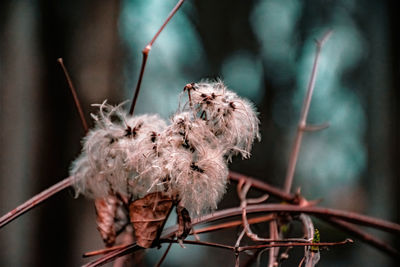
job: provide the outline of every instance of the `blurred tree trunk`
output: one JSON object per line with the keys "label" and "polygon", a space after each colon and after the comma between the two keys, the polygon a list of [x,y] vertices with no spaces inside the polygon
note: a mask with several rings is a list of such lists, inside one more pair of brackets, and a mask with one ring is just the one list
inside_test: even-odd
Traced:
{"label": "blurred tree trunk", "polygon": [[[15,203],[20,203],[32,195],[37,184],[35,174],[38,170],[37,164],[40,159],[37,140],[40,139],[41,128],[40,121],[40,91],[42,71],[42,66],[37,39],[38,23],[37,5],[32,2],[22,1],[15,1],[6,7],[8,11],[3,18],[4,22],[1,32],[1,44],[0,65],[1,71],[0,122],[1,132],[0,145],[2,152],[0,159],[1,186],[0,201],[2,214],[15,207]],[[34,235],[34,229],[38,218],[36,213],[29,217],[22,218],[18,223],[9,226],[1,232],[0,257],[3,266],[27,266],[31,262],[35,246]]]}
{"label": "blurred tree trunk", "polygon": [[[120,77],[121,70],[117,22],[119,10],[119,1],[108,1],[101,4],[97,1],[44,1],[11,1],[1,4],[1,23],[0,79],[1,83],[0,100],[1,153],[0,160],[0,213],[3,214],[38,192],[68,176],[69,165],[80,149],[80,140],[83,135],[83,131],[62,71],[55,60],[62,56],[77,87],[88,119],[89,103],[100,102],[109,97],[117,97],[121,82]],[[78,255],[100,241],[97,236],[94,220],[94,212],[90,202],[83,199],[73,200],[71,190],[57,195],[53,199],[4,228],[0,233],[0,266],[75,266],[83,262]]]}

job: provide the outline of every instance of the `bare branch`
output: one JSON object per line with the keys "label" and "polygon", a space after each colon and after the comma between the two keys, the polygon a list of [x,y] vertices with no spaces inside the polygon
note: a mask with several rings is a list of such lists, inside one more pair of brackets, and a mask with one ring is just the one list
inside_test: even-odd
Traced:
{"label": "bare branch", "polygon": [[178,2],[170,13],[167,18],[152,39],[145,47],[142,52],[143,56],[143,58],[140,72],[132,103],[130,109],[129,114],[133,114],[136,104],[139,93],[142,80],[146,65],[147,61],[148,55],[153,45],[157,38],[171,19],[175,14],[181,6],[185,0],[179,0],[179,2]]}
{"label": "bare branch", "polygon": [[[182,242],[185,244],[205,246],[209,247],[218,248],[235,252],[239,253],[244,251],[265,248],[277,247],[314,246],[324,247],[331,246],[342,245],[354,242],[350,239],[347,239],[343,241],[335,242],[319,242],[321,243],[301,242],[280,243],[272,244],[265,244],[250,246],[245,246],[236,248],[232,246],[217,243],[189,240],[180,240],[164,239],[160,239],[160,243],[175,243]],[[134,244],[127,245],[126,248],[118,249],[85,265],[83,267],[90,267],[101,266],[113,260],[118,257],[125,255],[134,251],[144,249],[136,245],[136,243],[132,243]]]}
{"label": "bare branch", "polygon": [[[304,253],[305,263],[305,267],[313,267],[318,263],[320,259],[320,255],[319,251],[314,251],[311,246],[308,246],[304,248],[305,252]],[[305,235],[308,240],[313,241],[314,239],[314,234],[315,232],[314,225],[311,219],[308,215],[302,214],[300,216],[300,221],[302,222],[303,226],[303,231]]]}
{"label": "bare branch", "polygon": [[327,32],[320,41],[317,41],[315,58],[308,86],[306,96],[304,100],[302,109],[300,119],[298,126],[297,133],[293,147],[290,157],[289,163],[284,186],[285,192],[289,193],[291,190],[292,183],[300,149],[302,141],[303,134],[307,124],[307,118],[311,101],[316,79],[317,72],[320,53],[323,45],[325,43],[332,33],[332,31]]}
{"label": "bare branch", "polygon": [[170,250],[171,247],[173,243],[170,243],[167,248],[162,257],[159,261],[155,266],[158,267],[160,267],[163,262],[165,259]]}
{"label": "bare branch", "polygon": [[[268,266],[271,267],[276,266],[277,264],[277,260],[279,252],[279,248],[275,247],[277,248],[271,248],[269,251],[269,255]],[[275,240],[279,238],[279,236],[277,222],[278,221],[274,220],[269,223],[270,237],[271,239],[275,239]],[[275,243],[270,243],[273,244]]]}
{"label": "bare branch", "polygon": [[[248,222],[247,217],[246,211],[247,205],[249,202],[253,202],[254,204],[259,203],[265,201],[268,197],[268,195],[265,195],[260,198],[256,199],[249,199],[251,200],[246,199],[247,194],[249,190],[251,187],[251,182],[244,182],[244,180],[242,180],[238,183],[237,190],[241,202],[240,206],[242,210],[242,217],[244,232],[248,237],[254,241],[270,241],[270,239],[262,238],[258,237],[258,235],[252,232],[252,231]],[[240,242],[241,238],[237,241]],[[272,238],[275,239],[277,238]]]}
{"label": "bare branch", "polygon": [[87,122],[84,116],[83,110],[80,103],[79,99],[77,95],[77,92],[73,84],[69,74],[63,62],[63,60],[62,58],[58,58],[58,60],[57,60],[61,66],[64,72],[66,78],[69,85],[70,90],[73,96],[74,101],[80,117],[82,125],[84,129],[85,133],[87,133],[89,129],[88,126]]}
{"label": "bare branch", "polygon": [[71,176],[59,182],[38,194],[9,212],[0,218],[0,229],[7,224],[25,213],[38,205],[50,197],[63,190],[67,188],[73,184],[75,177]]}
{"label": "bare branch", "polygon": [[126,247],[126,244],[120,244],[122,245],[111,246],[113,247],[108,247],[103,249],[87,252],[82,255],[84,257],[90,257],[105,254],[122,248]]}
{"label": "bare branch", "polygon": [[[230,228],[243,225],[243,221],[241,220],[234,220],[236,221],[232,221],[215,225],[210,226],[199,229],[197,229],[194,231],[196,234],[213,232],[218,230]],[[254,224],[269,221],[276,218],[277,217],[273,214],[269,214],[269,215],[262,216],[248,219],[248,223],[251,224],[249,225]]]}
{"label": "bare branch", "polygon": [[250,182],[253,188],[256,188],[264,191],[271,195],[279,198],[286,201],[291,202],[297,197],[293,194],[284,192],[284,191],[276,187],[270,185],[259,180],[259,179],[244,175],[244,174],[239,173],[231,171],[229,173],[229,178],[234,181],[239,181],[243,179],[247,182]]}
{"label": "bare branch", "polygon": [[[373,218],[355,213],[332,209],[317,207],[301,207],[292,205],[272,204],[265,204],[261,205],[255,205],[247,207],[247,213],[272,212],[277,212],[281,211],[285,212],[306,213],[320,216],[323,219],[335,217],[356,223],[374,227],[399,234],[400,232],[400,225]],[[194,226],[201,223],[205,223],[231,217],[240,215],[242,212],[240,207],[238,208],[232,208],[219,211],[213,213],[193,220],[192,225]],[[111,252],[84,266],[99,266],[115,259],[116,258],[140,249],[136,244],[131,244]],[[164,239],[173,237],[178,229],[177,225],[165,229],[160,237]],[[302,243],[298,242],[288,244],[297,244],[303,246],[307,245],[310,246],[325,246],[327,243]],[[251,249],[255,249],[265,247],[283,247],[279,244],[260,245],[263,247],[251,247]],[[290,245],[285,245],[286,247],[290,247]]]}
{"label": "bare branch", "polygon": [[311,132],[316,131],[320,131],[328,128],[331,125],[328,123],[322,123],[324,124],[316,125],[307,125],[301,129],[304,131]]}
{"label": "bare branch", "polygon": [[391,256],[398,257],[400,257],[400,252],[391,246],[381,240],[370,234],[349,223],[340,220],[336,218],[330,218],[326,221],[336,227],[340,228],[351,235],[364,242],[371,245],[376,248],[386,253]]}
{"label": "bare branch", "polygon": [[347,239],[343,241],[333,242],[322,242],[318,243],[304,242],[283,243],[271,244],[264,244],[260,245],[248,246],[240,247],[239,250],[240,252],[248,250],[258,249],[262,248],[279,247],[289,247],[302,246],[300,247],[309,246],[316,246],[323,247],[341,245],[352,243],[353,243],[353,240],[349,239]]}

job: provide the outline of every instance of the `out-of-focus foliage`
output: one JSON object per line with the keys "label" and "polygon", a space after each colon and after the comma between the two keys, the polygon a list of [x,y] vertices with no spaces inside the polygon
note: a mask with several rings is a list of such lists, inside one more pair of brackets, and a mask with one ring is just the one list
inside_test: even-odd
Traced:
{"label": "out-of-focus foliage", "polygon": [[[278,1],[268,0],[259,2],[254,8],[252,20],[255,31],[262,44],[262,54],[265,59],[268,77],[277,85],[284,85],[290,82],[294,85],[292,91],[278,91],[273,110],[274,122],[282,127],[292,127],[297,121],[297,117],[287,111],[292,108],[298,112],[301,108],[308,83],[315,54],[315,39],[321,37],[326,31],[333,29],[333,34],[324,47],[320,59],[317,79],[308,121],[312,124],[322,123],[328,121],[332,127],[322,133],[315,133],[305,140],[298,167],[298,184],[306,183],[313,184],[305,189],[316,197],[324,190],[346,185],[350,186],[358,180],[365,168],[366,162],[366,153],[363,141],[365,134],[365,111],[362,105],[364,98],[357,93],[362,89],[356,84],[345,80],[344,76],[351,70],[360,66],[360,60],[366,52],[363,38],[356,25],[352,13],[357,6],[350,5],[345,1],[336,1],[327,12],[329,18],[323,23],[311,21],[301,43],[299,39],[299,21],[304,14],[305,9],[304,2],[293,0]],[[321,21],[318,14],[314,14],[316,21]],[[289,133],[286,140],[291,140],[293,134]]]}

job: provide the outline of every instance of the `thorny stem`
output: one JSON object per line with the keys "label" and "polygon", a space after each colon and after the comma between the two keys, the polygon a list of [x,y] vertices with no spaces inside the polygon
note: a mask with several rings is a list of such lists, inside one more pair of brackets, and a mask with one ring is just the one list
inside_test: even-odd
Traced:
{"label": "thorny stem", "polygon": [[332,31],[330,31],[325,34],[321,40],[316,42],[316,52],[313,66],[312,71],[307,90],[306,96],[304,100],[302,109],[300,119],[294,144],[290,157],[287,173],[285,180],[284,191],[288,194],[291,190],[296,165],[304,131],[308,128],[306,123],[310,105],[313,92],[315,85],[317,71],[319,58],[322,47],[332,33]]}
{"label": "thorny stem", "polygon": [[73,184],[75,177],[71,176],[59,182],[38,194],[9,212],[0,218],[0,228],[1,228],[10,222],[22,215],[26,212],[35,207],[41,203],[55,194],[67,188]]}
{"label": "thorny stem", "polygon": [[87,122],[84,116],[83,110],[80,103],[76,90],[73,84],[69,74],[63,62],[63,60],[62,58],[58,58],[58,62],[61,66],[63,70],[69,86],[71,92],[73,96],[74,101],[80,117],[85,133],[87,133],[89,129],[88,126]]}
{"label": "thorny stem", "polygon": [[134,111],[139,93],[145,68],[150,50],[151,50],[152,46],[162,31],[181,6],[185,0],[179,0],[179,1],[172,10],[160,28],[149,43],[148,43],[142,51],[143,57],[141,68],[138,81],[136,87],[135,92],[132,103],[130,109],[129,114],[132,115]]}

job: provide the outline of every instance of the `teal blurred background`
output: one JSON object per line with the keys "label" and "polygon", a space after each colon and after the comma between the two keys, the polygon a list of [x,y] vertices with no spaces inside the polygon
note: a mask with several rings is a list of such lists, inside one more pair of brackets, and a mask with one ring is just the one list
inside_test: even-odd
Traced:
{"label": "teal blurred background", "polygon": [[[158,113],[167,119],[177,108],[181,91],[186,83],[219,78],[240,95],[252,100],[260,111],[262,142],[255,144],[251,160],[234,159],[231,169],[256,177],[276,186],[282,186],[305,91],[310,74],[315,50],[315,41],[330,29],[334,34],[323,48],[315,90],[308,121],[312,124],[330,122],[330,129],[305,135],[296,172],[294,188],[300,187],[303,194],[309,199],[323,198],[322,205],[366,214],[399,222],[399,166],[396,161],[399,150],[399,89],[399,44],[394,1],[330,0],[279,0],[237,1],[188,0],[162,33],[151,50],[136,113]],[[16,0],[0,2],[0,148],[0,214],[3,214],[31,196],[67,176],[70,163],[80,152],[80,140],[84,133],[62,72],[56,61],[57,57],[63,57],[77,88],[88,120],[89,113],[97,110],[89,105],[106,99],[115,104],[132,97],[141,62],[141,51],[150,40],[175,4],[174,0],[68,1],[30,1]],[[0,266],[76,266],[88,261],[81,258],[81,253],[103,247],[94,223],[94,209],[91,201],[83,198],[74,199],[72,190],[67,190],[0,230]],[[395,260],[357,241],[354,245],[322,252],[320,266],[396,266]],[[231,254],[208,248],[189,247],[185,249],[175,246],[163,266],[232,266],[234,259]],[[315,220],[324,241],[340,240],[349,236]],[[236,240],[235,230],[203,236],[201,239],[231,243]],[[148,252],[143,265],[155,265],[165,248]],[[232,185],[220,206],[225,207],[236,205],[235,189]],[[302,251],[294,249],[284,266],[297,266]],[[396,246],[400,242],[379,232],[372,232]],[[267,254],[260,259],[265,265]]]}

